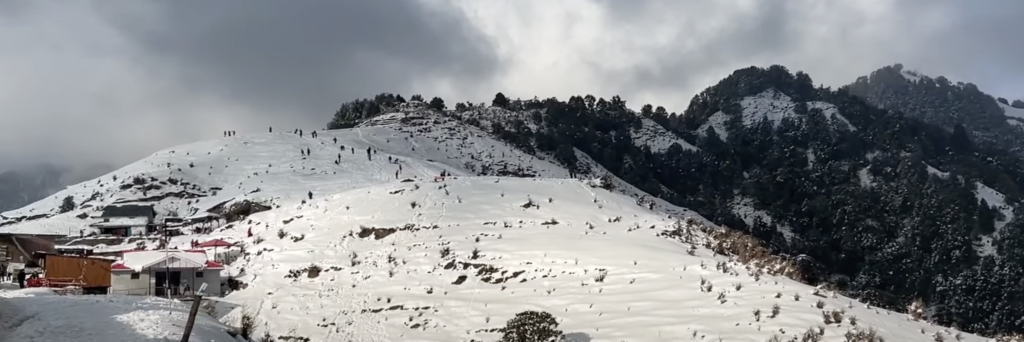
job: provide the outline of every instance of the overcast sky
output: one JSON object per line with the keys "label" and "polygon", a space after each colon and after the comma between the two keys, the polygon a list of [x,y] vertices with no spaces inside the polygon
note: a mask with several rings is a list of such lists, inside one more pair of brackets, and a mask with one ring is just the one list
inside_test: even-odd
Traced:
{"label": "overcast sky", "polygon": [[378,0],[366,1],[316,0],[290,1],[42,1],[0,0],[0,169],[31,162],[108,162],[119,166],[176,144],[221,136],[221,131],[265,132],[269,125],[281,130],[299,127],[309,130],[323,127],[342,102],[383,92],[440,96],[450,103],[467,100],[488,102],[497,91],[523,98],[592,94],[602,96],[622,95],[633,109],[646,102],[681,112],[694,94],[741,67],[777,64],[808,72],[817,83],[838,87],[880,67],[901,61],[907,68],[973,83],[997,97],[1024,98],[1024,0],[868,0],[846,1],[790,0]]}

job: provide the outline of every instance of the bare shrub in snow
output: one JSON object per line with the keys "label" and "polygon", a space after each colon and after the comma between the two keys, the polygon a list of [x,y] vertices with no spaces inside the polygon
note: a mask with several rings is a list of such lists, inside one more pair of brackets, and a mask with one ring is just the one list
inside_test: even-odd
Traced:
{"label": "bare shrub in snow", "polygon": [[530,198],[528,198],[528,201],[522,205],[520,206],[525,209],[534,208],[541,208]]}
{"label": "bare shrub in snow", "polygon": [[361,263],[359,259],[358,261],[358,255],[354,250],[350,255],[350,263],[353,267],[358,265]]}
{"label": "bare shrub in snow", "polygon": [[911,317],[914,321],[918,321],[922,319],[924,314],[925,308],[923,300],[919,299],[915,299],[907,308],[907,312]]}
{"label": "bare shrub in snow", "polygon": [[884,339],[877,335],[877,331],[873,328],[863,329],[859,328],[855,328],[855,329],[848,331],[844,334],[845,340],[847,342],[884,342]]}
{"label": "bare shrub in snow", "polygon": [[825,324],[838,324],[842,323],[844,316],[845,312],[841,310],[832,310],[830,311],[822,311],[823,319]]}
{"label": "bare shrub in snow", "polygon": [[283,228],[281,230],[280,228],[277,234],[277,235],[280,239],[284,239],[288,234]]}
{"label": "bare shrub in snow", "polygon": [[595,276],[594,281],[600,283],[604,282],[608,273],[608,271],[604,269],[600,269],[598,270],[598,274],[599,275]]}
{"label": "bare shrub in snow", "polygon": [[712,232],[711,239],[707,241],[705,247],[717,254],[734,256],[738,262],[749,265],[753,267],[766,269],[769,274],[776,275],[781,274],[802,282],[802,276],[791,260],[771,254],[769,250],[764,247],[758,239],[744,233],[726,228]]}
{"label": "bare shrub in snow", "polygon": [[822,329],[818,328],[810,328],[802,334],[800,338],[800,342],[818,342],[822,341],[823,333]]}
{"label": "bare shrub in snow", "polygon": [[552,342],[557,341],[562,338],[562,332],[558,329],[558,322],[550,313],[530,310],[518,313],[506,323],[505,327],[501,329],[502,335],[500,342]]}
{"label": "bare shrub in snow", "polygon": [[997,336],[995,340],[997,342],[1024,342],[1024,335],[1019,334],[1015,333],[1011,333],[1009,334],[1005,334]]}
{"label": "bare shrub in snow", "polygon": [[773,304],[770,316],[768,317],[770,318],[774,318],[778,317],[779,314],[781,309],[779,305],[777,304]]}

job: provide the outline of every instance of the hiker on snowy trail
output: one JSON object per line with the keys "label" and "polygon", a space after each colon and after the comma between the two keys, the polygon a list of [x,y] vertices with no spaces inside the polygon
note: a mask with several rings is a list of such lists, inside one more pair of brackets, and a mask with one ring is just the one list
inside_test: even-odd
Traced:
{"label": "hiker on snowy trail", "polygon": [[337,138],[335,137],[334,136],[333,141],[336,145],[337,143]]}
{"label": "hiker on snowy trail", "polygon": [[371,149],[369,146],[367,149],[367,154],[368,160],[372,160],[371,155]]}
{"label": "hiker on snowy trail", "polygon": [[302,156],[306,156],[305,151],[300,148],[300,153]]}
{"label": "hiker on snowy trail", "polygon": [[311,151],[307,146],[306,155],[309,156],[311,155]]}
{"label": "hiker on snowy trail", "polygon": [[310,190],[308,193],[308,196],[310,200],[313,198],[313,194]]}
{"label": "hiker on snowy trail", "polygon": [[269,127],[269,133],[272,133],[273,131],[272,127]]}

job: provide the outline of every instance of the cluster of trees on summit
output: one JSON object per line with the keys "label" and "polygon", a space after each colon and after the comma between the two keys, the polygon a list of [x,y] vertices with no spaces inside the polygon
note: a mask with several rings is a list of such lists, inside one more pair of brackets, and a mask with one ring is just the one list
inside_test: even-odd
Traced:
{"label": "cluster of trees on summit", "polygon": [[[442,100],[431,101],[438,112],[479,126],[526,152],[547,154],[578,173],[585,174],[573,150],[581,150],[613,174],[652,195],[690,209],[719,224],[742,230],[763,241],[775,253],[812,259],[806,282],[833,282],[849,295],[892,310],[904,311],[908,304],[919,298],[931,308],[933,322],[976,333],[1024,332],[1024,286],[1024,211],[1016,210],[1011,219],[975,195],[978,182],[1005,194],[1007,203],[1017,203],[1024,195],[1024,162],[1000,140],[976,139],[985,119],[955,120],[921,114],[934,108],[905,101],[881,108],[854,94],[866,90],[857,84],[837,89],[815,86],[807,74],[776,65],[766,68],[751,67],[739,70],[695,96],[684,113],[670,113],[664,108],[645,104],[638,113],[627,108],[625,100],[617,96],[607,100],[589,95],[546,99],[512,100],[499,93],[490,104],[519,114],[504,119],[490,118],[481,123],[481,105],[459,103],[453,111],[446,111]],[[778,124],[766,120],[744,125],[740,100],[773,89],[794,100],[796,116],[787,116]],[[374,98],[345,103],[331,122],[331,128],[342,128],[374,116],[403,100],[399,95],[381,94]],[[699,149],[689,149],[676,144],[661,152],[634,142],[633,131],[642,125],[646,117]],[[749,225],[736,213],[735,205],[741,201],[769,214],[771,223],[757,218]],[[832,104],[857,130],[851,130],[817,107],[806,105],[813,100]],[[980,99],[978,104],[962,103],[960,117],[991,115],[992,107]],[[713,114],[726,114],[727,138],[712,127],[699,131]],[[983,252],[982,237],[991,237],[994,253]],[[948,101],[964,101],[974,95],[953,94]],[[928,165],[948,173],[944,176],[928,171]],[[917,114],[907,114],[903,107],[919,108]],[[958,91],[971,92],[977,90],[960,86]],[[996,233],[997,221],[1005,225]]]}

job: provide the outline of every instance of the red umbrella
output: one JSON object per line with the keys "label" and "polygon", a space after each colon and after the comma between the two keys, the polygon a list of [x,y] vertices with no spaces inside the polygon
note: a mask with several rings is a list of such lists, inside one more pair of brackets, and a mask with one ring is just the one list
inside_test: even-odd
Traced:
{"label": "red umbrella", "polygon": [[214,239],[199,244],[197,247],[201,248],[205,248],[214,247],[215,249],[215,260],[217,260],[217,247],[229,247],[234,245],[234,243],[230,243],[221,239]]}

